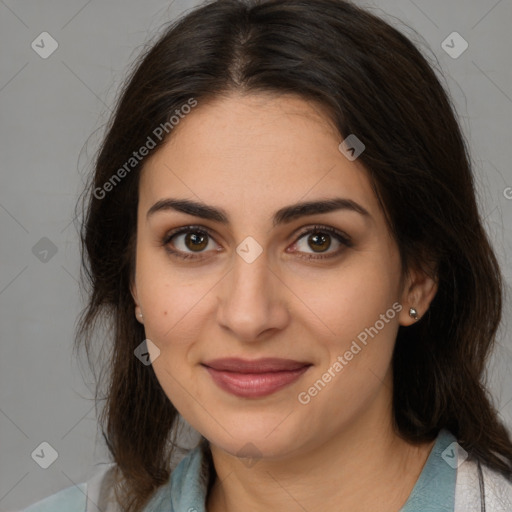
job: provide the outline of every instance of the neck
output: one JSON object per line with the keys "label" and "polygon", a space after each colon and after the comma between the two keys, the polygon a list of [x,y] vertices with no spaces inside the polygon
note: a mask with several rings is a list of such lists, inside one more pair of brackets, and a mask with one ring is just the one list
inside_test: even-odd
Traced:
{"label": "neck", "polygon": [[378,396],[366,410],[364,416],[334,435],[326,437],[323,443],[313,440],[310,446],[297,450],[291,455],[279,458],[262,458],[252,465],[246,465],[238,458],[213,445],[211,449],[216,475],[215,482],[207,498],[207,512],[233,512],[241,510],[264,512],[283,510],[349,510],[353,512],[365,512],[369,510],[378,510],[382,512],[396,512],[404,505],[416,482],[435,442],[413,445],[403,440],[395,433],[392,423],[389,387],[384,385],[380,391],[389,394],[388,400],[384,401]]}

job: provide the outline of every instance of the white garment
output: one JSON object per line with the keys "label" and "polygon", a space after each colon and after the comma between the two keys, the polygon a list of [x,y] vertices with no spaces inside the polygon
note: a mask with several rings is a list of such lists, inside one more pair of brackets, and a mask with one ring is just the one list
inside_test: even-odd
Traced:
{"label": "white garment", "polygon": [[483,480],[483,494],[485,497],[485,509],[482,503],[478,471],[478,467],[476,462],[466,460],[458,467],[457,474],[455,494],[455,505],[454,512],[512,512],[512,483],[506,480],[502,475],[481,464]]}

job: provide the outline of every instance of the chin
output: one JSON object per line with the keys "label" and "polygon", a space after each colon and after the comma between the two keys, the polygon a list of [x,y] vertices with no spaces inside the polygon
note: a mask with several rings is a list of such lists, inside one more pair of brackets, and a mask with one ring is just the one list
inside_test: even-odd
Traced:
{"label": "chin", "polygon": [[[277,458],[285,456],[296,450],[301,442],[301,435],[309,430],[304,428],[304,424],[296,424],[298,418],[293,418],[293,413],[287,418],[287,413],[263,415],[259,412],[257,418],[251,418],[250,414],[238,412],[237,417],[233,418],[232,422],[224,421],[220,427],[214,431],[211,430],[211,422],[208,427],[202,429],[203,434],[213,445],[234,456],[242,458],[246,457],[251,459],[264,458]],[[219,415],[227,420],[229,415]]]}

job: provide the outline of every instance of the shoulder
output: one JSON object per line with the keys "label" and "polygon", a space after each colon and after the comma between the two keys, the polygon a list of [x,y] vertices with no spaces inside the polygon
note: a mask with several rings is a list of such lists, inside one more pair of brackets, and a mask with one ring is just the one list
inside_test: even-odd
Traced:
{"label": "shoulder", "polygon": [[[85,482],[68,487],[37,502],[18,512],[99,512],[122,512],[114,494],[115,473],[116,463],[97,465]],[[204,469],[204,454],[200,445],[183,457],[172,472],[169,481],[157,490],[145,509],[152,512],[163,512],[168,510],[169,503],[176,505],[175,509],[189,510],[190,506],[184,505],[193,499],[198,510],[206,492],[206,483]]]}
{"label": "shoulder", "polygon": [[20,512],[86,512],[86,494],[87,484],[84,482],[75,486],[71,486],[46,497],[43,499],[34,503],[21,511]]}
{"label": "shoulder", "polygon": [[[480,510],[486,510],[486,512],[510,512],[512,509],[512,482],[506,479],[503,475],[481,463],[482,481],[480,483],[478,464],[476,461],[467,459],[459,467],[457,473],[455,503],[455,512],[480,512]],[[483,504],[485,501],[485,509]]]}
{"label": "shoulder", "polygon": [[104,512],[115,512],[115,508],[110,501],[109,492],[111,489],[112,470],[116,464],[110,464],[103,464],[98,467],[95,467],[89,477],[84,482],[65,488],[32,504],[19,512],[82,512],[97,511],[98,507]]}

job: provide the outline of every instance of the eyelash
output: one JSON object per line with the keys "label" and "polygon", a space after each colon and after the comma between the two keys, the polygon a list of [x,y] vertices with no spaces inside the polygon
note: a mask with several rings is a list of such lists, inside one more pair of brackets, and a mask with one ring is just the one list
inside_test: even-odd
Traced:
{"label": "eyelash", "polygon": [[[204,257],[200,255],[195,255],[171,249],[169,244],[173,237],[183,234],[192,233],[198,233],[206,235],[214,240],[214,238],[208,229],[201,226],[190,225],[167,233],[163,239],[161,244],[170,255],[185,260],[199,260]],[[346,247],[352,247],[353,244],[350,238],[342,232],[329,226],[315,225],[300,233],[293,244],[297,243],[301,239],[305,236],[313,233],[317,234],[322,233],[331,235],[339,242]],[[342,252],[343,248],[327,255],[311,256],[299,256],[299,258],[307,260],[318,260],[336,257]]]}

